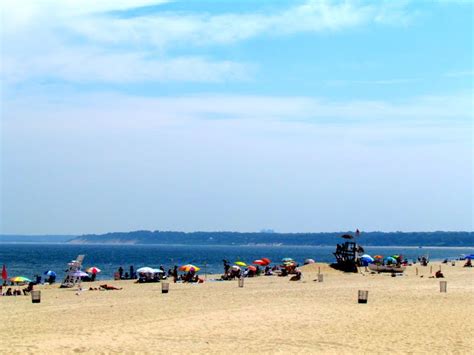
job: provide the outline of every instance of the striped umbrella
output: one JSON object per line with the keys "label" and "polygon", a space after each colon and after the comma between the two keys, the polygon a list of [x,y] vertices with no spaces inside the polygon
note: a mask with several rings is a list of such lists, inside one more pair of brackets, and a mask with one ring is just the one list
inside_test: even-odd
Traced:
{"label": "striped umbrella", "polygon": [[200,268],[196,266],[191,264],[187,264],[180,267],[179,270],[187,272],[193,271],[196,272],[200,270]]}
{"label": "striped umbrella", "polygon": [[10,281],[16,283],[31,282],[31,280],[25,277],[21,276],[18,276],[11,278]]}

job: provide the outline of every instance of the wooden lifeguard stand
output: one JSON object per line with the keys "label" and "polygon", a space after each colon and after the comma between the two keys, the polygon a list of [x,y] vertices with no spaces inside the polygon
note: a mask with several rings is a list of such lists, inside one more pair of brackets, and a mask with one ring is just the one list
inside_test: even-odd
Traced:
{"label": "wooden lifeguard stand", "polygon": [[336,263],[332,264],[331,266],[339,270],[347,272],[358,272],[357,268],[359,261],[359,252],[363,249],[354,241],[351,240],[355,238],[353,236],[346,234],[341,237],[352,241],[346,241],[342,244],[337,244],[336,250],[333,254],[336,259]]}
{"label": "wooden lifeguard stand", "polygon": [[75,275],[75,273],[80,271],[82,266],[82,263],[84,259],[85,255],[78,255],[78,257],[74,260],[69,263],[68,264],[68,269],[64,280],[61,285],[61,288],[70,288],[75,287],[73,286],[79,283],[80,283],[81,279],[80,277]]}

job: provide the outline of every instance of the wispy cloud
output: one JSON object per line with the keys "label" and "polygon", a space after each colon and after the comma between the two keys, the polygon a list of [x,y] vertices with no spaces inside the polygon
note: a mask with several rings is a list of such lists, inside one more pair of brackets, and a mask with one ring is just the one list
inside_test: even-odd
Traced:
{"label": "wispy cloud", "polygon": [[[300,32],[315,33],[329,31],[339,31],[369,24],[405,23],[409,18],[404,4],[355,2],[311,1],[296,5],[289,4],[286,8],[279,7],[270,12],[236,13],[231,12],[211,14],[197,11],[188,13],[156,12],[144,16],[121,18],[110,14],[114,10],[128,11],[141,6],[156,5],[166,2],[158,0],[80,1],[47,0],[43,1],[23,0],[20,5],[17,1],[7,0],[2,3],[3,13],[1,27],[2,54],[3,62],[1,76],[8,83],[51,78],[74,82],[102,82],[109,83],[151,81],[184,81],[217,82],[227,80],[246,80],[252,76],[256,66],[248,63],[240,63],[223,58],[212,58],[187,54],[185,48],[191,46],[223,45],[260,36],[283,36]],[[181,47],[180,55],[172,55],[169,47]]]}

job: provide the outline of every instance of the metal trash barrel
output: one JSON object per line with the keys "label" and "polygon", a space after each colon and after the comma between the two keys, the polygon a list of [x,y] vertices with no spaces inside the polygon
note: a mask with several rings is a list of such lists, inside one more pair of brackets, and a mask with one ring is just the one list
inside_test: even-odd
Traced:
{"label": "metal trash barrel", "polygon": [[358,293],[358,303],[362,304],[366,304],[368,301],[368,291],[364,290],[359,290]]}
{"label": "metal trash barrel", "polygon": [[169,282],[162,282],[162,293],[168,293],[169,291]]}
{"label": "metal trash barrel", "polygon": [[40,303],[41,301],[41,291],[37,290],[33,290],[32,289],[31,294],[32,303]]}
{"label": "metal trash barrel", "polygon": [[238,287],[244,287],[244,278],[242,277],[241,276],[238,280]]}
{"label": "metal trash barrel", "polygon": [[324,277],[323,274],[318,274],[318,282],[323,282],[324,281]]}

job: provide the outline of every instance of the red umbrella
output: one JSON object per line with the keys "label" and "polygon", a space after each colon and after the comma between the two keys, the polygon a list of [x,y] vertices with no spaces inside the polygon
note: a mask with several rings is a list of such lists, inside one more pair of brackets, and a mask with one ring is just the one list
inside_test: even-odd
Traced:
{"label": "red umbrella", "polygon": [[271,260],[267,258],[262,258],[260,259],[266,263],[266,265],[267,265],[271,263]]}
{"label": "red umbrella", "polygon": [[262,260],[258,259],[256,260],[254,260],[253,263],[254,264],[262,266],[268,265]]}
{"label": "red umbrella", "polygon": [[7,266],[3,265],[2,272],[2,278],[3,280],[7,280],[8,278],[6,267]]}
{"label": "red umbrella", "polygon": [[255,271],[257,270],[255,266],[249,265],[248,268],[248,270]]}

